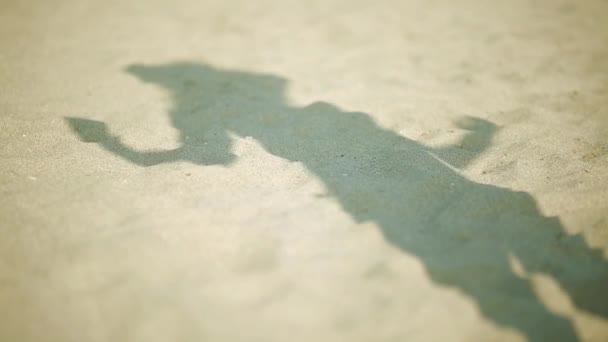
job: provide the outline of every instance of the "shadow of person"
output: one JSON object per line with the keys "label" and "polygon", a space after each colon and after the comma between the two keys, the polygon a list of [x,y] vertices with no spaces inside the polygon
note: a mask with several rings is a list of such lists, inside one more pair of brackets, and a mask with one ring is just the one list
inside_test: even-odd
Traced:
{"label": "shadow of person", "polygon": [[[187,161],[202,165],[228,165],[236,158],[231,152],[231,134],[256,139],[267,152],[287,160],[301,163],[325,184],[328,196],[334,198],[357,222],[371,221],[379,227],[388,242],[421,260],[432,280],[438,284],[460,290],[475,302],[484,316],[498,324],[518,330],[532,341],[574,341],[578,338],[571,322],[566,318],[547,309],[534,291],[529,274],[547,274],[562,287],[577,308],[608,318],[608,300],[603,292],[608,286],[608,268],[601,251],[590,248],[581,236],[568,236],[557,218],[543,217],[531,196],[525,193],[473,182],[462,176],[456,169],[465,166],[489,146],[497,128],[491,122],[466,117],[456,124],[470,131],[459,144],[441,148],[428,147],[379,126],[365,113],[343,111],[331,104],[319,102],[300,108],[290,106],[285,97],[286,80],[271,75],[225,70],[199,64],[183,62],[156,66],[132,65],[126,71],[142,80],[160,86],[171,95],[173,105],[169,113],[173,126],[179,131],[181,147],[171,150],[137,151],[123,144],[119,138],[111,135],[103,123],[84,119],[66,118],[83,141],[94,142],[118,156],[138,165],[147,166],[176,161]],[[523,266],[523,271],[513,272],[513,259]]]}

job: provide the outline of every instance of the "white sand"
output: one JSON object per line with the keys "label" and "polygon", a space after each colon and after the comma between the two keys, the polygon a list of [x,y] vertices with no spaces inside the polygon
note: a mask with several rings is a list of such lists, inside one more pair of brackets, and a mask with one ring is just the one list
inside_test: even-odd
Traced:
{"label": "white sand", "polygon": [[[0,341],[574,341],[606,341],[608,337],[608,1],[543,0],[535,1],[263,1],[7,0],[0,7],[0,191]],[[141,151],[170,151],[152,155]]]}

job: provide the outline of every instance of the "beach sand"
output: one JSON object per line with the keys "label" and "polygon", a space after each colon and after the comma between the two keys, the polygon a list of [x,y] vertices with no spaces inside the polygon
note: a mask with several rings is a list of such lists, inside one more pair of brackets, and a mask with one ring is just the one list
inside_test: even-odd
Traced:
{"label": "beach sand", "polygon": [[92,0],[4,1],[0,10],[0,228],[0,341],[351,341],[608,341],[608,20],[608,2],[596,0],[480,1],[351,1]]}

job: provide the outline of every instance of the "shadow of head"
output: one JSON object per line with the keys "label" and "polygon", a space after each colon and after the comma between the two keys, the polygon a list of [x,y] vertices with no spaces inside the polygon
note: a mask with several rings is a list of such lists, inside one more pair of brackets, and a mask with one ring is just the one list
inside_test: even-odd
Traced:
{"label": "shadow of head", "polygon": [[288,83],[286,79],[269,74],[239,71],[234,71],[213,67],[203,64],[188,62],[176,62],[174,63],[156,65],[150,64],[133,64],[126,67],[125,71],[143,82],[158,85],[171,93],[178,100],[187,96],[198,96],[197,101],[204,105],[204,101],[211,98],[215,99],[230,97],[232,101],[236,95],[243,100],[255,100],[276,103],[284,103],[284,94]]}
{"label": "shadow of head", "polygon": [[284,96],[288,81],[284,78],[268,74],[243,71],[227,70],[193,62],[176,62],[165,64],[133,64],[126,67],[125,71],[142,82],[158,86],[170,96],[172,105],[169,115],[174,128],[178,129],[181,145],[180,158],[202,165],[229,165],[236,159],[231,150],[232,141],[231,132],[238,135],[253,134],[251,127],[259,127],[258,122],[269,113],[282,113],[290,110]]}

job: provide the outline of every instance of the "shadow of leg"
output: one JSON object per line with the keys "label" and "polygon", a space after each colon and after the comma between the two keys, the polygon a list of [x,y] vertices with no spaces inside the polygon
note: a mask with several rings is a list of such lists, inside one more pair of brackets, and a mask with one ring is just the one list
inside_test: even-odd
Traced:
{"label": "shadow of leg", "polygon": [[608,290],[608,262],[600,249],[594,249],[587,243],[582,235],[569,235],[565,233],[558,218],[547,218],[532,225],[537,231],[531,231],[527,237],[539,246],[535,249],[529,248],[520,248],[514,251],[517,256],[522,262],[527,271],[545,274],[556,280],[572,301],[577,308],[608,319],[608,298],[606,294]]}
{"label": "shadow of leg", "polygon": [[492,262],[492,269],[487,271],[487,277],[479,279],[480,272],[473,272],[478,277],[473,277],[464,270],[454,270],[444,265],[428,265],[428,269],[432,279],[436,282],[460,289],[474,299],[483,315],[495,322],[506,327],[515,328],[526,337],[528,341],[559,341],[570,342],[579,340],[571,322],[567,319],[549,311],[533,291],[528,280],[520,278],[513,274],[507,261]]}

